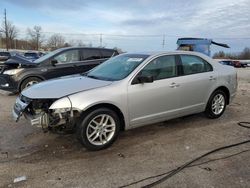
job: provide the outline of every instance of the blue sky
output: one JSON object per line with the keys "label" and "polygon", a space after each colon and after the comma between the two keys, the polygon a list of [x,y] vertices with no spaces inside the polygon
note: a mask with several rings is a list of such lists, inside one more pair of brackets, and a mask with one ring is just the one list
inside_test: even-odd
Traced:
{"label": "blue sky", "polygon": [[[40,25],[47,37],[54,33],[61,33],[69,40],[81,39],[86,44],[91,43],[95,46],[99,46],[99,35],[81,35],[84,34],[96,34],[103,33],[103,45],[110,47],[116,46],[128,51],[163,50],[162,44],[163,34],[166,34],[164,50],[172,50],[176,49],[176,41],[178,37],[202,37],[211,38],[218,42],[227,43],[231,48],[224,51],[231,52],[237,52],[241,50],[246,46],[250,47],[250,0],[202,0],[198,1],[194,0],[177,0],[175,1],[163,0],[97,0],[93,1],[87,0],[0,0],[0,8],[1,14],[0,19],[3,19],[3,12],[5,7],[7,9],[8,19],[14,23],[19,29],[19,38],[25,38],[27,27],[31,28],[35,25]],[[113,35],[146,35],[138,37],[134,36],[127,37],[115,36]],[[213,52],[224,49],[213,45],[212,50]],[[149,35],[160,35],[150,37]]]}

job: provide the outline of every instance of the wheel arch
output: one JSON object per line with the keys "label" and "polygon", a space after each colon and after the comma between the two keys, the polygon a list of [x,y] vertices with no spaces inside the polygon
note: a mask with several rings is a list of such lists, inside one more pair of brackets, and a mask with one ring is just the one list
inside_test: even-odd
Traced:
{"label": "wheel arch", "polygon": [[18,89],[19,93],[21,90],[21,86],[25,80],[26,80],[32,77],[38,78],[42,80],[43,82],[45,79],[45,78],[39,75],[27,75],[29,76],[24,76],[26,77],[22,78],[18,85]]}
{"label": "wheel arch", "polygon": [[120,107],[119,109],[116,105],[108,103],[100,103],[89,107],[82,112],[81,117],[84,118],[84,116],[85,116],[90,112],[96,109],[101,108],[107,108],[112,110],[117,113],[118,116],[121,122],[121,130],[124,131],[125,129],[125,120],[124,115],[120,109]]}
{"label": "wheel arch", "polygon": [[220,86],[216,88],[213,92],[213,93],[218,90],[219,90],[223,91],[226,95],[227,99],[226,97],[226,104],[228,105],[230,101],[230,93],[229,89],[225,86]]}

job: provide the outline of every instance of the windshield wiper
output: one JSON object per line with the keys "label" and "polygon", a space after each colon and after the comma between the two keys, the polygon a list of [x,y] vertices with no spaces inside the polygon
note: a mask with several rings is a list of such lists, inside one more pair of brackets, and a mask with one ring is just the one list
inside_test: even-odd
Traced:
{"label": "windshield wiper", "polygon": [[85,76],[84,74],[84,76],[95,79],[101,79],[99,77],[91,75],[86,74]]}
{"label": "windshield wiper", "polygon": [[113,81],[115,81],[113,79],[109,78],[100,77],[92,75],[88,75],[88,73],[83,73],[80,75],[87,77],[100,80]]}

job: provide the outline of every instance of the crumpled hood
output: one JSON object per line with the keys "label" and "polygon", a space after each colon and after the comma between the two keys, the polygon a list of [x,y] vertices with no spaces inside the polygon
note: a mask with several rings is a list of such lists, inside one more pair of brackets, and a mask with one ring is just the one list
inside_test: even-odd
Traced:
{"label": "crumpled hood", "polygon": [[14,55],[16,56],[13,56],[3,63],[6,65],[9,65],[14,66],[14,65],[22,67],[33,67],[37,66],[37,64],[31,61],[30,61],[26,58],[19,55]]}
{"label": "crumpled hood", "polygon": [[36,84],[22,91],[22,95],[32,99],[56,99],[75,93],[82,91],[84,91],[101,87],[109,85],[113,82],[109,81],[106,81],[89,78],[81,75],[76,75],[78,76],[71,76],[63,77],[56,79],[45,81],[38,84]]}

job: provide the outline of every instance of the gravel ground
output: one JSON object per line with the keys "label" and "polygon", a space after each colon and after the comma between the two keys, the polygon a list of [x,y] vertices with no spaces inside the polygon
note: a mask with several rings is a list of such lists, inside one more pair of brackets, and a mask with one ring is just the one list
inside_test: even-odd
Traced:
{"label": "gravel ground", "polygon": [[[124,132],[120,136],[112,147],[102,151],[94,152],[90,152],[83,148],[73,135],[58,135],[50,133],[43,133],[39,128],[31,127],[27,121],[22,118],[20,122],[16,123],[12,120],[11,110],[17,95],[9,95],[8,93],[1,91],[0,100],[0,187],[96,187],[117,187],[151,176],[163,173],[173,169],[205,153],[218,147],[235,143],[250,139],[250,130],[237,126],[237,121],[250,121],[250,68],[238,69],[238,75],[239,83],[237,96],[233,102],[228,106],[224,115],[219,119],[214,120],[208,119],[202,114],[198,114],[140,128]],[[209,155],[196,163],[204,162],[209,160],[218,159],[213,161],[185,169],[181,172],[156,187],[250,187],[250,144],[246,144]],[[140,187],[158,179],[154,178],[131,186],[129,187]],[[13,183],[14,178],[26,175],[27,180],[17,183]]]}

